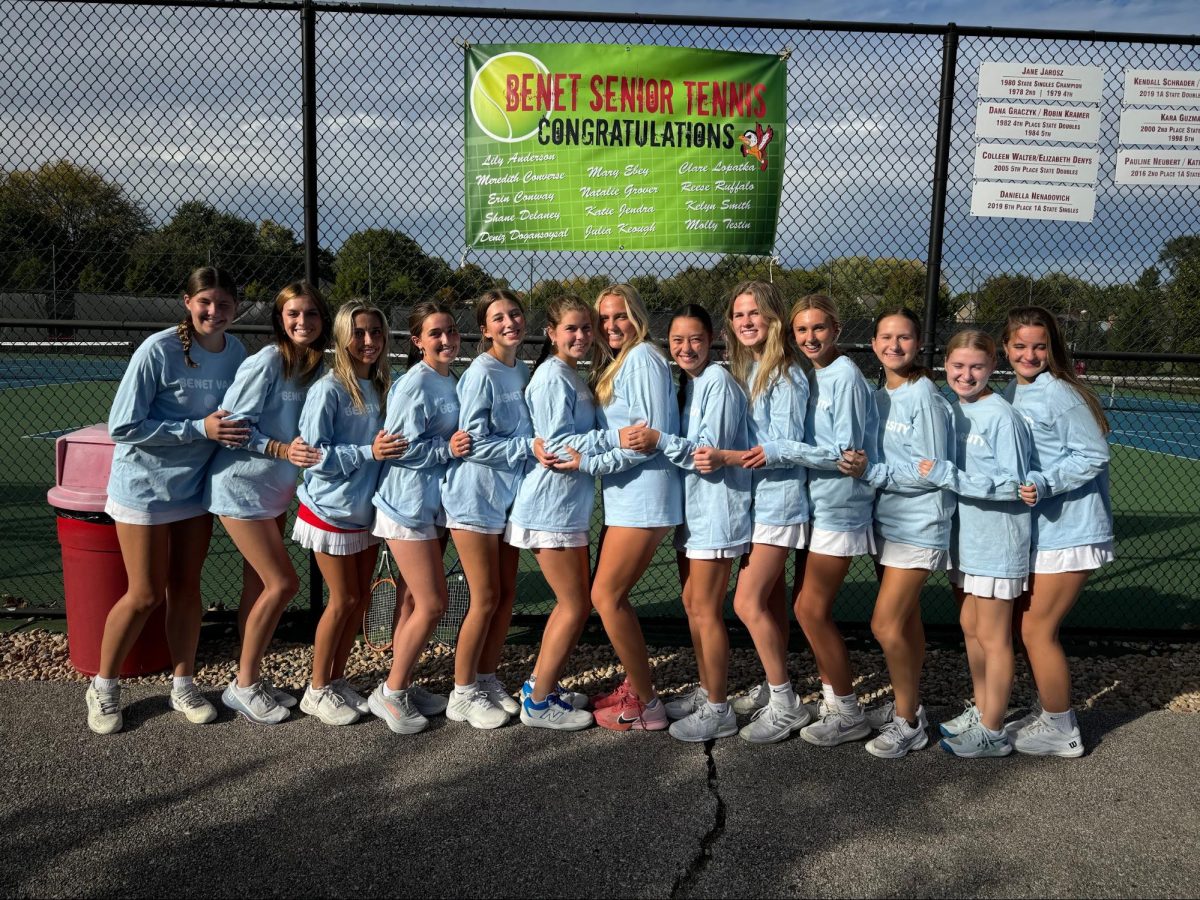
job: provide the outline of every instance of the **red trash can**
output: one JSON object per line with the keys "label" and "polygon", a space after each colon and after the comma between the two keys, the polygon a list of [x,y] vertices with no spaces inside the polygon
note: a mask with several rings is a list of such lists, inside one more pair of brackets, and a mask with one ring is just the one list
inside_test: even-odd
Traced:
{"label": "red trash can", "polygon": [[[83,674],[95,675],[99,668],[101,643],[107,615],[127,590],[127,580],[114,522],[104,511],[114,446],[104,423],[59,436],[56,441],[56,486],[48,491],[47,498],[57,515],[57,531],[61,548],[70,662]],[[133,676],[161,671],[170,667],[170,656],[165,635],[165,606],[159,606],[152,614],[120,670],[119,676]]]}

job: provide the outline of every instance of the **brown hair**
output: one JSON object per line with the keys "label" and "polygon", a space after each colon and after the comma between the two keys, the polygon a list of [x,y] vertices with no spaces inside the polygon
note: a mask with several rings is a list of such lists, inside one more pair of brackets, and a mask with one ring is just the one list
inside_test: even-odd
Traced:
{"label": "brown hair", "polygon": [[597,380],[595,386],[596,403],[605,407],[612,401],[615,379],[630,352],[638,345],[649,340],[649,314],[636,288],[626,283],[616,283],[606,287],[598,295],[594,305],[598,316],[600,303],[608,296],[620,297],[624,301],[626,314],[636,330],[633,339],[627,340],[611,363],[606,367]]}
{"label": "brown hair", "polygon": [[[569,294],[556,297],[547,304],[545,311],[546,321],[545,326],[547,330],[558,327],[567,312],[580,312],[588,315],[593,329],[594,339],[588,355],[589,370],[588,377],[588,386],[594,386],[607,355],[600,345],[598,318],[595,310],[577,295]],[[556,352],[555,346],[547,333],[534,368]]]}
{"label": "brown hair", "polygon": [[1001,343],[1006,347],[1015,331],[1021,327],[1041,327],[1046,330],[1048,347],[1047,370],[1056,378],[1068,383],[1088,407],[1102,434],[1107,434],[1110,429],[1100,401],[1089,387],[1083,383],[1074,370],[1070,355],[1056,317],[1042,306],[1025,306],[1012,309],[1009,313],[1001,337]]}
{"label": "brown hair", "polygon": [[[776,383],[786,378],[788,370],[798,363],[797,351],[787,315],[786,303],[779,289],[772,283],[751,280],[742,282],[733,289],[726,311],[725,320],[731,337],[727,342],[731,373],[747,390],[751,404]],[[733,303],[745,293],[754,298],[760,316],[766,324],[767,332],[763,344],[759,369],[752,385],[747,382],[753,361],[753,353],[733,336]]]}
{"label": "brown hair", "polygon": [[485,327],[488,310],[493,303],[503,300],[513,303],[525,314],[525,309],[519,297],[513,291],[503,288],[493,288],[484,292],[474,304],[474,311],[476,322],[481,334],[478,351],[483,352],[491,348],[492,342],[490,338],[482,336]]}
{"label": "brown hair", "polygon": [[[294,379],[303,385],[309,384],[320,371],[323,358],[332,338],[333,324],[329,309],[317,288],[306,281],[296,281],[287,285],[278,292],[272,308],[271,318],[275,341],[283,360],[283,374],[286,379]],[[284,330],[283,311],[287,303],[295,298],[304,298],[313,303],[320,317],[322,328],[320,335],[310,344],[302,347],[289,339]]]}
{"label": "brown hair", "polygon": [[[920,318],[912,310],[905,306],[900,305],[887,308],[878,313],[874,319],[873,336],[877,336],[882,321],[887,318],[896,316],[905,317],[912,325],[919,345],[922,340],[922,324]],[[904,376],[909,384],[915,383],[922,378],[928,378],[932,381],[933,375],[930,370],[914,361],[909,367]]]}
{"label": "brown hair", "polygon": [[[410,337],[418,337],[423,334],[425,321],[428,317],[437,314],[449,315],[457,328],[457,323],[453,309],[446,303],[436,300],[422,301],[411,310],[408,322]],[[412,368],[423,359],[424,353],[413,344],[410,348],[407,360],[408,368]]]}
{"label": "brown hair", "polygon": [[[237,286],[232,277],[224,270],[211,266],[196,268],[188,277],[184,290],[184,296],[188,298],[206,290],[217,289],[227,293],[236,303],[238,298]],[[195,333],[190,310],[176,327],[176,334],[182,346],[186,364],[190,368],[197,368],[200,366],[192,360],[190,354],[191,346]]]}

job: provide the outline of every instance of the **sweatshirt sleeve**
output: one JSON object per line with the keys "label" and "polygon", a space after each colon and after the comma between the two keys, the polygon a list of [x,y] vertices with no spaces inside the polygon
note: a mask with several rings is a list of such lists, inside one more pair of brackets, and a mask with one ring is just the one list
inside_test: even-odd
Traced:
{"label": "sweatshirt sleeve", "polygon": [[865,449],[867,445],[865,435],[868,412],[867,405],[875,403],[868,387],[858,379],[840,378],[831,384],[832,434],[823,437],[825,442],[815,445],[798,442],[776,442],[778,447],[769,449],[765,447],[768,465],[772,462],[772,449],[779,454],[779,459],[789,463],[803,465],[809,468],[836,471],[844,449]]}
{"label": "sweatshirt sleeve", "polygon": [[567,382],[556,377],[540,383],[532,384],[526,394],[534,429],[535,436],[542,439],[548,452],[555,453],[568,446],[585,456],[611,449],[604,431],[594,429],[584,433],[575,433],[575,407],[579,397],[576,390]]}
{"label": "sweatshirt sleeve", "polygon": [[341,404],[341,399],[337,391],[327,387],[327,381],[309,389],[299,422],[300,435],[306,443],[322,452],[321,460],[308,470],[329,478],[348,477],[372,457],[372,445],[337,444],[333,442],[335,425]]}
{"label": "sweatshirt sleeve", "polygon": [[815,460],[824,458],[815,447],[804,443],[804,427],[808,397],[808,381],[801,376],[798,380],[786,378],[773,387],[766,441],[761,442],[766,459],[765,469],[792,467],[797,464],[808,465],[798,458]]}
{"label": "sweatshirt sleeve", "polygon": [[1109,465],[1109,446],[1087,405],[1081,401],[1057,413],[1054,420],[1056,433],[1060,436],[1067,455],[1058,464],[1046,469],[1028,473],[1028,480],[1036,486],[1039,498],[1043,499],[1071,491],[1087,484],[1099,476]]}
{"label": "sweatshirt sleeve", "polygon": [[658,446],[665,456],[676,465],[690,471],[695,470],[694,453],[698,447],[710,447],[722,449],[737,449],[730,446],[735,440],[739,424],[739,411],[744,419],[745,404],[738,402],[739,398],[731,393],[730,389],[740,391],[736,384],[719,382],[714,386],[710,385],[693,400],[699,404],[699,427],[696,440],[691,442],[687,437],[661,434]]}
{"label": "sweatshirt sleeve", "polygon": [[460,381],[457,390],[460,403],[459,429],[469,433],[472,439],[471,448],[465,459],[492,468],[510,470],[527,460],[532,455],[532,437],[502,437],[493,434],[491,413],[495,395],[495,386],[492,380],[478,371],[469,368]]}
{"label": "sweatshirt sleeve", "polygon": [[[645,421],[647,426],[667,435],[672,431],[670,404],[677,402],[670,391],[664,392],[660,390],[658,373],[652,363],[636,360],[631,362],[627,361],[621,375],[623,392],[627,402],[631,422]],[[583,455],[579,469],[589,475],[598,476],[613,474],[630,469],[644,462],[653,455],[619,448],[618,429],[609,429],[606,438],[613,448],[593,455]]]}
{"label": "sweatshirt sleeve", "polygon": [[166,363],[157,347],[150,347],[145,355],[135,354],[120,383],[110,411],[108,426],[110,436],[115,442],[139,446],[158,446],[183,444],[208,439],[204,427],[204,419],[184,420],[158,420],[150,417],[151,406],[161,386],[161,378],[166,369]]}
{"label": "sweatshirt sleeve", "polygon": [[985,500],[1019,500],[1019,487],[1026,477],[1030,440],[1023,424],[1018,427],[1012,423],[1006,423],[998,427],[992,437],[994,468],[992,472],[966,473],[946,459],[938,460],[929,475],[929,481],[964,497]]}
{"label": "sweatshirt sleeve", "polygon": [[952,456],[953,438],[952,414],[940,404],[933,402],[923,402],[916,408],[912,423],[912,458],[870,464],[864,478],[875,488],[896,487],[926,491],[939,490],[939,486],[920,476],[917,467],[919,460],[947,460]]}
{"label": "sweatshirt sleeve", "polygon": [[398,464],[406,468],[418,469],[435,467],[448,461],[450,457],[449,442],[444,438],[434,435],[421,440],[413,440],[414,437],[425,433],[428,428],[430,418],[426,397],[419,393],[415,396],[408,394],[402,396],[393,390],[389,400],[388,417],[385,429],[391,434],[409,438],[410,442],[403,455],[389,464]]}
{"label": "sweatshirt sleeve", "polygon": [[221,408],[230,412],[230,420],[243,420],[250,428],[250,437],[245,448],[260,454],[265,454],[268,441],[274,439],[289,443],[296,435],[267,435],[259,430],[258,425],[268,395],[277,373],[272,372],[270,367],[259,355],[245,360],[238,370],[222,401]]}

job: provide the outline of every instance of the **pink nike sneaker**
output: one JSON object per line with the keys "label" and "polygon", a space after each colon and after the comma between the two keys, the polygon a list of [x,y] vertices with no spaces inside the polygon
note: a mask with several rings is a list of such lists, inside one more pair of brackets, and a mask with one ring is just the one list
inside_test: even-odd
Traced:
{"label": "pink nike sneaker", "polygon": [[648,705],[644,703],[628,688],[620,704],[607,706],[596,711],[595,716],[596,724],[606,729],[618,731],[639,730],[654,731],[667,729],[669,723],[664,704],[656,695]]}

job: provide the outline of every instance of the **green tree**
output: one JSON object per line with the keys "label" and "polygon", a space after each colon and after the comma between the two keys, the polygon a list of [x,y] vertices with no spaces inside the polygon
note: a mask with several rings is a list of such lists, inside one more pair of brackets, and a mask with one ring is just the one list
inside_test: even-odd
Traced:
{"label": "green tree", "polygon": [[197,267],[212,265],[226,269],[238,285],[248,285],[256,276],[258,232],[254,223],[200,201],[189,201],[180,205],[165,225],[145,235],[134,245],[125,282],[126,289],[133,293],[154,295],[175,294],[182,290],[190,273]]}
{"label": "green tree", "polygon": [[1163,290],[1166,311],[1171,321],[1171,337],[1168,349],[1172,352],[1187,353],[1200,352],[1200,234],[1174,238],[1165,244],[1160,254],[1160,261],[1166,270],[1167,280]]}
{"label": "green tree", "polygon": [[435,294],[441,288],[454,285],[453,273],[443,260],[427,255],[416,241],[401,232],[389,229],[370,229],[348,237],[334,258],[335,280],[331,297],[339,303],[351,298],[362,297],[386,309],[399,305],[410,305]]}

